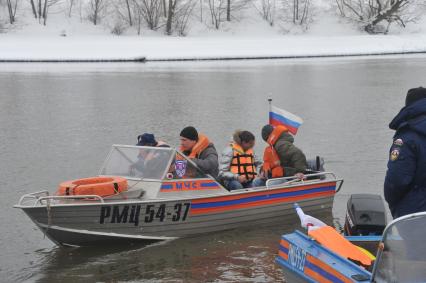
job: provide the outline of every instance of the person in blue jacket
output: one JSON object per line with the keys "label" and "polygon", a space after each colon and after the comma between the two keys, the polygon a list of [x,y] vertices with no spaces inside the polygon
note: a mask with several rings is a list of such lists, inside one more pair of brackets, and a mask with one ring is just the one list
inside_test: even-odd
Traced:
{"label": "person in blue jacket", "polygon": [[393,143],[390,149],[386,175],[384,185],[384,195],[393,217],[395,218],[412,213],[426,211],[426,88],[420,87],[411,89],[407,93],[405,105],[391,122],[388,127],[396,132],[393,138]]}

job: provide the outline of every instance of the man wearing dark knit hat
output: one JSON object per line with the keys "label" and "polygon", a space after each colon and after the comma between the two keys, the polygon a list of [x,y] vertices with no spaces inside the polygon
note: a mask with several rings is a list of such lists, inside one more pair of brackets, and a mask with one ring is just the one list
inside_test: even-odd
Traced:
{"label": "man wearing dark knit hat", "polygon": [[214,146],[205,135],[199,134],[197,130],[192,126],[188,126],[183,129],[180,134],[180,150],[192,160],[201,170],[215,178],[217,177],[218,173],[218,155],[216,150]]}
{"label": "man wearing dark knit hat", "polygon": [[412,213],[426,211],[426,106],[426,89],[422,87],[418,87],[409,90],[406,97],[406,104],[389,124],[389,128],[396,131],[393,140],[389,153],[388,169],[386,175],[384,185],[384,195],[393,217],[395,218]]}

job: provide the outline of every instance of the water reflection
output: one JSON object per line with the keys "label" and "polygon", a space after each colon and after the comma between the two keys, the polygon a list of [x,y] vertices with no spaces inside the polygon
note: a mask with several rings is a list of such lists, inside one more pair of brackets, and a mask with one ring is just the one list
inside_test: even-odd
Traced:
{"label": "water reflection", "polygon": [[[292,224],[284,223],[276,223],[272,226],[266,225],[222,232],[160,243],[147,246],[137,245],[74,248],[56,247],[51,250],[37,251],[43,258],[38,265],[33,267],[34,271],[39,270],[33,279],[38,282],[49,282],[98,281],[105,282],[118,280],[122,281],[175,282],[286,282],[280,269],[275,263],[279,240],[283,233],[291,232],[295,229],[299,229],[299,223],[297,218],[293,218]],[[318,215],[327,223],[331,224],[333,220],[330,210]]]}
{"label": "water reflection", "polygon": [[211,63],[122,65],[2,65],[0,72],[1,93],[0,98],[0,158],[1,194],[0,203],[2,210],[0,274],[3,281],[29,281],[50,282],[138,280],[190,281],[281,281],[282,277],[274,262],[279,237],[287,229],[283,226],[233,231],[174,241],[157,247],[122,249],[76,250],[52,248],[52,243],[46,239],[22,212],[11,208],[22,194],[44,189],[54,191],[61,181],[96,175],[112,143],[136,144],[136,136],[144,132],[154,132],[158,138],[177,146],[179,132],[184,126],[193,125],[212,139],[220,152],[224,148],[235,129],[243,128],[253,131],[257,138],[256,151],[261,154],[264,144],[260,138],[260,130],[267,120],[267,99],[271,94],[276,105],[299,115],[306,120],[296,138],[296,145],[304,150],[309,158],[319,154],[325,158],[325,167],[345,179],[344,187],[335,198],[333,213],[340,223],[344,217],[347,197],[352,193],[381,193],[389,144],[393,133],[387,129],[388,122],[402,106],[407,88],[426,84],[426,57],[412,57],[360,58],[353,60],[303,60]]}
{"label": "water reflection", "polygon": [[177,240],[145,247],[141,246],[120,246],[96,248],[56,248],[45,254],[45,258],[41,266],[40,276],[36,281],[41,282],[50,282],[83,280],[94,281],[108,281],[119,278],[124,281],[157,280],[164,282],[182,282],[230,281],[237,282],[284,282],[281,271],[274,263],[278,243],[281,233],[286,230],[269,227],[257,227],[265,232],[259,233],[255,230],[245,229],[230,231],[197,237]]}

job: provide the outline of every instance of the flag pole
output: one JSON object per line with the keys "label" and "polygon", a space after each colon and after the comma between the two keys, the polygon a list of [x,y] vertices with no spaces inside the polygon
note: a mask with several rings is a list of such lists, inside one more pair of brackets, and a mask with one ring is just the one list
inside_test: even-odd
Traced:
{"label": "flag pole", "polygon": [[271,117],[270,117],[272,110],[272,99],[270,96],[268,99],[269,107],[268,119],[268,123],[269,125],[271,121]]}

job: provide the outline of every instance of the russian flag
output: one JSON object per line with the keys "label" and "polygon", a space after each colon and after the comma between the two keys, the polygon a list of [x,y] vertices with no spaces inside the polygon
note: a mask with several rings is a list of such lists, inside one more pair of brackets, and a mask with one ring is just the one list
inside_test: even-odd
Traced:
{"label": "russian flag", "polygon": [[288,131],[294,135],[296,134],[298,129],[303,122],[303,119],[289,112],[271,105],[271,109],[269,113],[269,124],[274,125],[272,126],[283,125],[285,126],[290,130]]}

